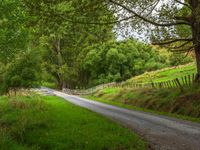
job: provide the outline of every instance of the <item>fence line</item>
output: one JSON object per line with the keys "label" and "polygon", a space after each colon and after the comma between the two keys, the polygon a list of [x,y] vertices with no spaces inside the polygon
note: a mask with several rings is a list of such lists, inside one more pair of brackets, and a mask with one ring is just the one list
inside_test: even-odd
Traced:
{"label": "fence line", "polygon": [[64,92],[71,94],[83,95],[87,95],[97,92],[99,90],[109,87],[113,87],[113,85],[117,84],[114,82],[111,83],[103,84],[87,89],[73,89],[75,90],[69,89],[63,89],[63,93]]}
{"label": "fence line", "polygon": [[88,89],[76,89],[78,90],[65,89],[62,91],[71,94],[83,95],[87,95],[91,94],[108,87],[125,88],[131,88],[135,89],[142,88],[153,88],[157,89],[168,88],[180,88],[180,90],[183,90],[183,86],[188,85],[186,86],[190,86],[194,83],[196,76],[196,75],[194,72],[193,74],[187,75],[180,78],[176,78],[171,80],[169,80],[162,82],[152,82],[154,81],[147,83],[132,83],[126,84],[125,82],[119,83],[114,82],[106,84],[102,84]]}
{"label": "fence line", "polygon": [[162,82],[152,82],[154,81],[147,83],[134,83],[123,85],[119,85],[115,87],[119,87],[136,88],[155,88],[159,89],[164,88],[176,88],[178,87],[182,89],[183,86],[185,85],[190,86],[194,83],[196,76],[196,75],[194,72],[193,74],[187,75],[180,78],[174,78],[176,79],[169,80]]}

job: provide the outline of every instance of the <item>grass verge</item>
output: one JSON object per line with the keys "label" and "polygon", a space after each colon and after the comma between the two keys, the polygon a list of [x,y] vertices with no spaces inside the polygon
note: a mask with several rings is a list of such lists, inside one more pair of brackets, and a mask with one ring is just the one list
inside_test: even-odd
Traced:
{"label": "grass verge", "polygon": [[83,96],[86,98],[113,105],[129,109],[141,111],[148,112],[153,114],[162,115],[173,117],[180,119],[192,121],[196,122],[200,122],[200,88],[198,87],[185,87],[185,93],[183,93],[178,89],[163,89],[159,90],[153,89],[139,89],[117,88],[107,88],[103,89],[92,95],[87,96]]}
{"label": "grass verge", "polygon": [[181,78],[188,75],[193,75],[191,74],[196,73],[196,67],[194,63],[189,63],[191,64],[184,65],[173,67],[163,69],[155,71],[149,72],[147,72],[141,75],[136,76],[130,79],[125,82],[127,84],[135,83],[140,83],[163,82],[175,79],[176,78]]}
{"label": "grass verge", "polygon": [[129,149],[136,150],[146,150],[146,144],[140,137],[133,133],[132,134],[128,128],[124,128],[117,124],[88,110],[81,108],[67,102],[60,98],[51,96],[42,96],[32,95],[30,96],[19,96],[15,98],[4,97],[0,97],[0,149],[5,150],[67,150],[67,149],[74,150],[91,150],[95,149],[100,150],[125,150]]}

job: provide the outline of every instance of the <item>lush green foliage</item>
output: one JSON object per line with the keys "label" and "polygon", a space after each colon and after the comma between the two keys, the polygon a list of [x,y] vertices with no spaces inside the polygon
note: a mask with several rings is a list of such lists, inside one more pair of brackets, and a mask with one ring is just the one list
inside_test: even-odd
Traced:
{"label": "lush green foliage", "polygon": [[25,27],[26,25],[25,23],[28,19],[28,15],[27,17],[25,11],[21,9],[20,4],[21,4],[19,0],[6,0],[1,2],[0,3],[0,62],[4,63],[2,64],[6,64],[12,61],[12,60],[16,53],[19,53],[17,52],[22,51],[27,48],[27,44],[29,40],[29,30]]}
{"label": "lush green foliage", "polygon": [[[81,64],[79,63],[80,57],[76,58],[82,50],[89,45],[96,43],[103,42],[114,38],[112,31],[113,25],[105,25],[87,24],[88,21],[101,20],[108,20],[113,17],[113,13],[100,1],[70,1],[66,2],[65,0],[59,1],[54,1],[50,2],[46,0],[31,1],[23,0],[6,0],[1,2],[0,14],[0,62],[1,66],[0,75],[0,80],[4,80],[5,76],[5,72],[10,72],[5,69],[11,69],[11,67],[15,67],[14,60],[17,61],[17,57],[24,53],[29,49],[30,51],[34,50],[38,47],[42,48],[41,54],[42,58],[42,72],[39,71],[45,81],[55,82],[58,88],[70,87],[74,87],[81,82],[80,72],[79,72]],[[18,87],[20,81],[22,77],[18,77],[14,76],[12,80],[15,78],[16,84],[12,86]],[[4,85],[3,89],[7,89]],[[17,68],[12,70],[17,70]],[[11,75],[8,76],[11,78]],[[12,79],[5,79],[10,80]],[[12,85],[5,85],[10,86]]]}
{"label": "lush green foliage", "polygon": [[[80,56],[81,51],[86,47],[93,44],[103,42],[114,38],[112,31],[113,25],[109,25],[103,26],[92,24],[87,24],[87,22],[92,22],[95,20],[107,20],[111,17],[113,17],[113,13],[101,2],[97,0],[98,1],[85,0],[87,1],[76,1],[72,0],[68,1],[63,0],[59,1],[52,1],[50,4],[48,0],[31,1],[24,0],[27,10],[30,15],[34,16],[33,21],[36,24],[32,25],[37,29],[35,36],[40,40],[37,40],[38,44],[43,47],[43,64],[46,75],[44,76],[44,80],[49,74],[49,79],[54,81],[57,85],[57,87],[61,89],[66,87],[71,88],[78,86],[83,83],[82,78],[80,71],[80,57],[84,57],[86,55]],[[34,9],[39,8],[41,9]]]}
{"label": "lush green foliage", "polygon": [[1,66],[0,73],[0,79],[1,83],[0,88],[0,94],[9,92],[9,90],[16,90],[20,88],[25,88],[34,86],[38,80],[38,75],[40,71],[39,67],[40,63],[39,59],[40,59],[38,52],[33,52],[35,47],[33,43],[30,42],[32,38],[32,34],[33,30],[29,27],[28,22],[31,17],[27,15],[27,12],[23,9],[21,0],[6,0],[1,2],[0,13],[0,62]]}
{"label": "lush green foliage", "polygon": [[[36,80],[34,76],[31,83],[30,79],[22,77],[18,72],[22,71],[23,65],[16,62],[20,57],[24,57],[23,53],[27,53],[27,49],[30,51],[38,51],[37,48],[40,47],[42,71],[38,71],[42,76],[44,82],[54,83],[58,88],[75,88],[86,87],[114,81],[123,81],[131,77],[142,73],[146,71],[150,71],[173,65],[183,64],[192,60],[187,58],[183,60],[184,55],[173,55],[167,51],[163,52],[134,40],[116,41],[113,31],[114,26],[117,21],[116,15],[114,15],[114,10],[106,6],[111,4],[97,0],[84,0],[86,1],[71,0],[67,1],[63,0],[59,1],[39,0],[30,1],[28,0],[6,0],[1,2],[0,15],[0,63],[2,67],[0,69],[0,80],[6,83],[0,88],[4,91],[8,91],[9,87],[15,88],[24,87],[29,87],[27,84],[34,84]],[[32,70],[37,70],[36,65],[31,65],[28,72],[34,74]],[[23,83],[20,83],[23,79],[27,86]],[[33,59],[33,62],[37,60]],[[31,72],[31,67],[33,67]]]}
{"label": "lush green foliage", "polygon": [[131,133],[128,129],[120,127],[120,126],[96,114],[82,108],[75,106],[56,97],[46,97],[34,95],[30,95],[26,96],[19,96],[15,99],[7,97],[0,97],[0,113],[2,114],[0,117],[0,150],[11,150],[15,149],[20,150],[42,150],[46,149],[50,150],[61,149],[81,149],[83,150],[96,149],[100,150],[105,149],[116,150],[120,148],[122,150],[129,149],[138,150],[142,150],[146,149],[146,144],[136,135]]}
{"label": "lush green foliage", "polygon": [[8,93],[11,90],[15,90],[15,91],[21,88],[30,88],[39,85],[38,83],[40,78],[41,65],[40,64],[40,58],[38,54],[38,52],[34,52],[30,51],[30,52],[23,53],[17,56],[16,57],[12,62],[10,62],[6,69],[5,69],[1,79],[2,84],[1,85],[0,92],[4,94],[4,93]]}
{"label": "lush green foliage", "polygon": [[[169,52],[165,51],[161,51],[157,48],[153,48],[149,46],[131,39],[130,40],[115,42],[110,42],[89,47],[88,53],[83,61],[83,67],[84,71],[88,74],[88,80],[90,84],[97,84],[110,82],[115,81],[119,82],[128,79],[133,76],[141,74],[147,71],[151,71],[178,64],[184,64],[192,61],[191,57],[186,57],[184,60],[182,55],[177,56]],[[181,59],[177,58],[180,57]]]}

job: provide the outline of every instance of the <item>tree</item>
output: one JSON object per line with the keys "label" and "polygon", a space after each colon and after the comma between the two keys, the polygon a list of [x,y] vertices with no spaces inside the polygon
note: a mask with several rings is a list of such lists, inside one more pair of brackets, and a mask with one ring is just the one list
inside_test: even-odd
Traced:
{"label": "tree", "polygon": [[133,76],[144,73],[146,71],[151,71],[169,66],[168,58],[163,56],[157,51],[151,47],[146,45],[145,44],[132,39],[127,40],[118,42],[112,41],[102,44],[98,44],[88,47],[88,52],[86,56],[82,61],[81,64],[83,64],[81,68],[82,72],[86,74],[88,83],[90,86],[104,83],[116,81],[117,82],[126,80]]}
{"label": "tree", "polygon": [[92,0],[80,1],[73,0],[69,1],[64,0],[58,1],[39,0],[30,2],[31,1],[24,0],[24,6],[29,14],[30,15],[34,16],[32,22],[33,22],[31,26],[37,29],[36,32],[37,43],[43,46],[44,50],[43,57],[44,55],[44,65],[46,69],[55,79],[57,83],[59,89],[64,89],[67,85],[69,89],[70,88],[75,86],[74,81],[77,85],[78,78],[81,78],[81,74],[79,71],[80,64],[78,63],[80,54],[82,50],[86,47],[95,43],[104,42],[113,37],[112,31],[113,25],[109,25],[105,26],[94,24],[87,23],[88,21],[99,20],[107,20],[111,17],[113,17],[113,15],[103,3],[97,0],[97,1]]}
{"label": "tree", "polygon": [[20,89],[24,88],[28,88],[35,87],[39,85],[40,75],[41,66],[40,65],[40,59],[39,52],[37,51],[26,51],[28,52],[18,54],[9,64],[5,70],[5,73],[3,74],[2,83],[1,81],[2,84],[0,88],[0,93],[3,94],[7,93],[11,90],[14,90],[15,92]]}
{"label": "tree", "polygon": [[12,60],[16,53],[25,50],[23,49],[27,49],[30,38],[29,35],[29,30],[26,26],[26,22],[29,18],[26,14],[24,10],[20,8],[21,3],[20,0],[5,0],[0,2],[0,62],[4,65],[8,64]]}
{"label": "tree", "polygon": [[[27,24],[26,24],[29,19],[29,17],[23,9],[22,10],[21,3],[22,5],[21,0],[5,0],[0,2],[1,7],[0,8],[0,67],[0,83],[1,81],[0,90],[0,94],[3,94],[7,92],[12,89],[15,89],[23,87],[27,87],[29,83],[28,82],[29,79],[27,79],[28,75],[27,73],[30,73],[29,77],[35,78],[34,77],[34,73],[32,77],[32,73],[31,69],[32,65],[28,66],[28,67],[23,69],[23,66],[26,61],[24,60],[28,58],[23,58],[23,62],[17,62],[18,60],[20,61],[19,57],[23,57],[30,49],[31,30],[27,27]],[[21,65],[21,68],[18,66]],[[26,81],[26,83],[23,82]],[[27,60],[30,61],[32,60]]]}
{"label": "tree", "polygon": [[200,40],[199,42],[200,36],[200,0],[171,0],[167,1],[155,0],[104,0],[118,17],[118,21],[120,21],[124,24],[132,24],[133,27],[139,31],[149,30],[145,33],[150,33],[149,29],[152,30],[151,35],[151,41],[155,44],[163,45],[167,45],[173,50],[177,52],[188,51],[194,50],[196,56],[197,68],[197,80],[200,81]]}

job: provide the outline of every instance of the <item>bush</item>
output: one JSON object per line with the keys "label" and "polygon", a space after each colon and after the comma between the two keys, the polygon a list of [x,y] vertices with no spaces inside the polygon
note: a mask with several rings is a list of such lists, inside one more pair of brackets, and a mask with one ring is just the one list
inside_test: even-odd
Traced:
{"label": "bush", "polygon": [[15,60],[12,61],[8,66],[4,74],[3,73],[2,82],[3,84],[1,85],[0,90],[1,94],[4,94],[9,92],[9,90],[13,90],[15,91],[21,88],[29,88],[34,87],[38,85],[40,68],[40,58],[38,54],[35,52],[31,51],[23,54],[18,55]]}

